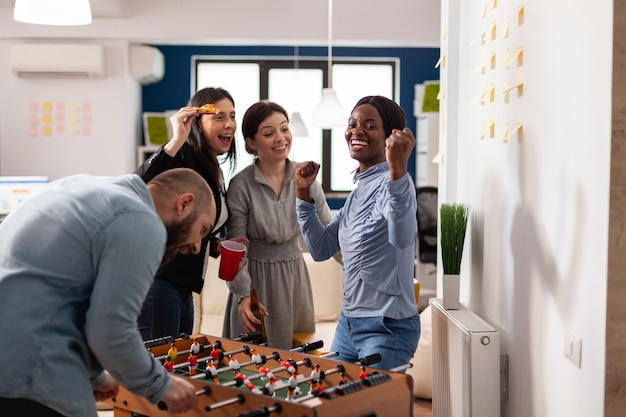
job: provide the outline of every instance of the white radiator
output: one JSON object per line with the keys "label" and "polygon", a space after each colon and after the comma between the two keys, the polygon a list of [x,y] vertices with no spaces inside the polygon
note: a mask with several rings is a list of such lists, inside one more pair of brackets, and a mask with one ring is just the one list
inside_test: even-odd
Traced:
{"label": "white radiator", "polygon": [[433,417],[500,417],[500,348],[499,331],[491,326],[464,306],[457,310],[445,310],[441,299],[430,299],[432,313],[433,396],[432,401]]}

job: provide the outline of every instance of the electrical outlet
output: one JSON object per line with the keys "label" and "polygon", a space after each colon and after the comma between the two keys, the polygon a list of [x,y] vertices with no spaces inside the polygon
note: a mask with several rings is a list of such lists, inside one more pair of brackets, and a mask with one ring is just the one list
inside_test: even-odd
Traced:
{"label": "electrical outlet", "polygon": [[565,356],[569,359],[579,368],[581,368],[582,352],[582,339],[579,337],[569,332],[566,331],[564,341],[564,352]]}

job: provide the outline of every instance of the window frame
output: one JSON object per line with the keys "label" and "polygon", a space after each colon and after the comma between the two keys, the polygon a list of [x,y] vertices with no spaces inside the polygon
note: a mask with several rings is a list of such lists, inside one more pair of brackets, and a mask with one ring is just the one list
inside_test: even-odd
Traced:
{"label": "window frame", "polygon": [[[230,63],[259,64],[259,96],[261,101],[269,97],[269,73],[271,69],[314,69],[322,71],[323,88],[328,88],[329,77],[328,72],[329,68],[327,57],[290,56],[286,57],[274,56],[259,56],[255,57],[243,56],[224,56],[194,55],[192,59],[191,96],[198,90],[197,72],[199,65],[205,63]],[[331,65],[387,65],[391,66],[393,97],[389,98],[399,103],[399,88],[400,60],[396,57],[333,57]],[[329,168],[322,170],[321,185],[327,196],[340,198],[347,196],[350,190],[331,190],[331,180],[332,176],[331,157],[332,129],[322,129],[322,165]]]}

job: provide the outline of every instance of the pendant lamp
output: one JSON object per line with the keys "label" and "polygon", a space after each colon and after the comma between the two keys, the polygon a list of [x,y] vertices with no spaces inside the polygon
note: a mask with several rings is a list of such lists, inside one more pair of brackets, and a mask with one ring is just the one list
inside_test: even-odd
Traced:
{"label": "pendant lamp", "polygon": [[293,136],[306,137],[308,136],[308,131],[299,111],[294,111],[290,117],[289,124],[290,130]]}
{"label": "pendant lamp", "polygon": [[92,22],[91,8],[88,0],[16,0],[14,8],[14,20],[20,22],[47,25],[70,26],[87,25]]}
{"label": "pendant lamp", "polygon": [[[291,116],[289,122],[290,131],[294,137],[308,137],[308,130],[303,120],[301,115],[299,111],[294,111]],[[299,47],[295,45],[294,50],[294,58],[295,66],[294,64],[295,74],[295,84],[296,100],[298,95],[298,80],[299,58]]]}
{"label": "pendant lamp", "polygon": [[345,127],[347,123],[346,113],[338,99],[335,91],[332,87],[332,0],[328,0],[328,88],[322,89],[322,98],[314,110],[312,122],[313,125],[325,129],[330,129],[336,127]]}

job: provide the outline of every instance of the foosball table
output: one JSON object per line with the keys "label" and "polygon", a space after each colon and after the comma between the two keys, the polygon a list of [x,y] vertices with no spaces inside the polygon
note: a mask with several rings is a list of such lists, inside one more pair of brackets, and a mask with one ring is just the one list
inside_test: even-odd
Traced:
{"label": "foosball table", "polygon": [[[401,373],[369,368],[368,358],[364,358],[358,363],[345,363],[324,355],[319,356],[306,353],[310,347],[304,345],[292,350],[278,350],[240,340],[234,340],[198,334],[174,340],[176,355],[171,366],[173,374],[187,378],[197,389],[197,403],[195,408],[181,415],[186,416],[261,417],[265,416],[314,417],[393,417],[413,415],[412,377]],[[114,417],[129,417],[136,413],[152,417],[168,416],[167,404],[161,403],[155,405],[121,387],[118,395],[106,401],[114,407]],[[153,355],[164,363],[169,362],[168,352],[172,347],[169,342],[148,346]]]}

